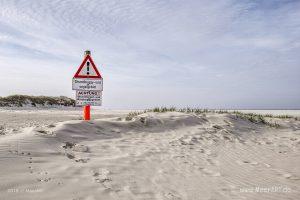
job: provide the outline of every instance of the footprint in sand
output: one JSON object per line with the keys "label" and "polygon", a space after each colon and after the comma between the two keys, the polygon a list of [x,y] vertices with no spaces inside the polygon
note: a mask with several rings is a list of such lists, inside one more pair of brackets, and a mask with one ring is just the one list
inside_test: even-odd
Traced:
{"label": "footprint in sand", "polygon": [[272,168],[271,170],[275,172],[276,172],[277,175],[285,178],[291,180],[295,181],[299,181],[300,179],[300,177],[297,176],[288,172],[286,172],[280,169]]}
{"label": "footprint in sand", "polygon": [[65,149],[72,149],[76,144],[77,143],[69,142],[65,142],[65,145],[61,146]]}
{"label": "footprint in sand", "polygon": [[254,161],[245,160],[241,161],[242,160],[237,160],[236,163],[240,165],[250,164],[251,165],[258,165],[258,162]]}
{"label": "footprint in sand", "polygon": [[221,175],[221,173],[220,172],[216,172],[206,168],[200,168],[201,171],[206,175],[212,176],[215,177],[220,177]]}
{"label": "footprint in sand", "polygon": [[87,158],[80,158],[74,159],[76,158],[74,154],[72,153],[66,153],[67,158],[74,160],[75,160],[75,162],[82,163],[86,163],[91,159]]}
{"label": "footprint in sand", "polygon": [[[34,158],[30,157],[28,159],[29,166],[28,167],[30,173],[33,174],[33,166],[32,168],[33,159]],[[31,154],[32,153],[28,152],[24,155],[30,156]],[[22,153],[24,153],[23,151]]]}
{"label": "footprint in sand", "polygon": [[208,159],[205,160],[207,161],[209,165],[218,166],[219,166],[219,161],[208,158]]}
{"label": "footprint in sand", "polygon": [[62,147],[67,150],[68,149],[69,149],[73,151],[79,152],[83,152],[90,153],[90,148],[87,146],[80,144],[82,145],[75,144],[77,143],[69,142],[65,142],[65,143]]}
{"label": "footprint in sand", "polygon": [[262,164],[264,165],[268,168],[272,167],[271,166],[270,164],[264,163]]}
{"label": "footprint in sand", "polygon": [[33,158],[31,157],[29,157],[28,162],[30,165],[28,167],[30,175],[31,174],[35,174],[39,176],[41,177],[41,178],[37,178],[37,181],[40,182],[48,182],[53,178],[47,177],[42,177],[40,176],[48,176],[49,174],[49,172],[45,171],[41,171],[39,172],[35,171],[34,167],[32,166],[33,160]]}
{"label": "footprint in sand", "polygon": [[300,180],[300,178],[296,176],[289,173],[285,173],[284,175],[283,173],[283,177],[290,180]]}
{"label": "footprint in sand", "polygon": [[87,163],[90,159],[88,158],[82,158],[78,159],[75,159],[75,162]]}
{"label": "footprint in sand", "polygon": [[46,127],[51,128],[57,127],[53,124],[51,124]]}
{"label": "footprint in sand", "polygon": [[47,182],[51,181],[51,178],[38,178],[37,180],[40,182]]}
{"label": "footprint in sand", "polygon": [[71,150],[78,152],[84,152],[89,153],[90,152],[90,148],[88,146],[82,145],[74,145],[73,149]]}
{"label": "footprint in sand", "polygon": [[253,161],[249,163],[252,165],[258,165],[258,162]]}
{"label": "footprint in sand", "polygon": [[99,170],[93,173],[94,181],[97,183],[101,183],[105,188],[110,189],[111,187],[109,182],[113,181],[112,180],[109,176],[109,175],[111,172],[109,170],[105,169],[99,169]]}
{"label": "footprint in sand", "polygon": [[33,174],[33,167],[31,166],[28,167],[30,173]]}
{"label": "footprint in sand", "polygon": [[74,154],[68,153],[65,155],[70,159],[74,159],[75,158]]}
{"label": "footprint in sand", "polygon": [[167,199],[176,200],[180,200],[183,199],[178,196],[174,194],[172,193],[174,192],[168,192],[163,195],[163,196],[167,198]]}
{"label": "footprint in sand", "polygon": [[40,129],[42,128],[38,129],[35,131],[42,134],[46,134],[45,135],[50,133],[50,132],[44,129]]}
{"label": "footprint in sand", "polygon": [[200,150],[196,150],[196,151],[201,153],[205,153],[205,150],[203,149],[198,149]]}
{"label": "footprint in sand", "polygon": [[70,142],[65,142],[65,145],[61,146],[65,149],[65,154],[69,159],[73,159],[77,162],[84,163],[86,163],[91,159],[87,158],[79,158],[75,159],[76,157],[74,152],[76,152],[89,153],[90,151],[89,147],[84,145],[78,145],[74,143]]}

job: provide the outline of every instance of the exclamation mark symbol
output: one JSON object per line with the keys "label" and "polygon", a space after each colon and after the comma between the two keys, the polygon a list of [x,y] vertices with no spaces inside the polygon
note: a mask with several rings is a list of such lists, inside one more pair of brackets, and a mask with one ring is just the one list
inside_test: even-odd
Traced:
{"label": "exclamation mark symbol", "polygon": [[91,74],[90,73],[89,70],[90,66],[89,68],[90,62],[87,62],[87,75]]}

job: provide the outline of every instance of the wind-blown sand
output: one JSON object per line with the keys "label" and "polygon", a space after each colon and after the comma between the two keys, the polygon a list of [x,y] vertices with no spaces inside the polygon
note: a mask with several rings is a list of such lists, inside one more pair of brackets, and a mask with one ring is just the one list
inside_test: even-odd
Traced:
{"label": "wind-blown sand", "polygon": [[[87,122],[77,120],[81,111],[19,111],[15,112],[1,111],[0,116],[1,122],[8,130],[15,129],[0,137],[0,199],[20,199],[24,200],[39,199],[144,199],[184,199],[188,200],[199,199],[298,199],[300,194],[300,121],[293,119],[275,119],[280,124],[280,128],[272,128],[262,124],[255,124],[237,117],[233,114],[203,114],[199,115],[174,112],[160,113],[144,113],[129,121],[124,120],[125,112],[97,111],[96,115],[98,119]],[[13,121],[7,119],[12,116]]]}

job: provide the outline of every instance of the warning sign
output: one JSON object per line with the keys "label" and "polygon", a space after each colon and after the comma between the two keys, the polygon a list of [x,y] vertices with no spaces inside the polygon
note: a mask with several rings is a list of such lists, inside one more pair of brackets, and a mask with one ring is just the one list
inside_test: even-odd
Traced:
{"label": "warning sign", "polygon": [[90,117],[90,106],[101,106],[102,104],[103,79],[93,60],[91,56],[91,53],[88,49],[85,53],[84,58],[81,64],[73,77],[72,84],[72,89],[77,91],[76,92],[76,106],[84,106],[84,119],[89,121]]}
{"label": "warning sign", "polygon": [[86,55],[82,63],[78,69],[75,75],[74,74],[74,78],[92,78],[101,79],[102,77],[93,61],[90,55]]}
{"label": "warning sign", "polygon": [[83,106],[87,105],[94,106],[101,106],[102,104],[102,92],[100,91],[78,91],[80,90],[76,91],[76,105],[79,106]]}
{"label": "warning sign", "polygon": [[73,78],[72,87],[73,90],[85,90],[102,91],[103,89],[103,79],[90,79],[84,78],[86,79],[80,78]]}

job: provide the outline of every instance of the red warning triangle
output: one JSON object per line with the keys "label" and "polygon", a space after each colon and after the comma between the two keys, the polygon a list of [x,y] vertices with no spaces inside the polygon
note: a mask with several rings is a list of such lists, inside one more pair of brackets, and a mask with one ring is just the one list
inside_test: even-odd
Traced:
{"label": "red warning triangle", "polygon": [[87,55],[83,61],[79,68],[74,76],[74,78],[102,78],[102,77],[93,61],[90,55]]}

